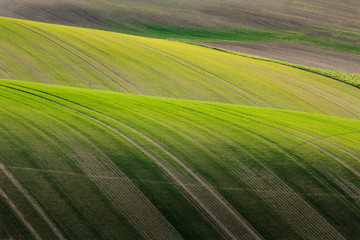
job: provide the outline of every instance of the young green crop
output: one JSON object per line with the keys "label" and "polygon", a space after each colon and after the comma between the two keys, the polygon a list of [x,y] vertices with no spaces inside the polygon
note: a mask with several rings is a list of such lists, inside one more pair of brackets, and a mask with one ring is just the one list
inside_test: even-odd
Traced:
{"label": "young green crop", "polygon": [[276,63],[260,60],[173,41],[148,38],[81,28],[68,27],[6,18],[0,18],[1,33],[0,40],[3,47],[0,50],[0,77],[55,84],[126,92],[147,95],[240,104],[328,114],[354,118],[359,116],[360,97],[359,90],[353,87],[323,76]]}
{"label": "young green crop", "polygon": [[[359,234],[360,214],[360,203],[358,197],[360,179],[359,120],[341,118],[322,115],[226,104],[172,99],[49,85],[9,80],[0,80],[0,113],[0,188],[9,198],[0,197],[1,208],[6,210],[6,217],[11,219],[1,237],[18,237],[20,233],[15,231],[11,224],[19,222],[23,225],[24,234],[32,235],[11,204],[11,200],[27,221],[42,238],[54,238],[54,228],[68,239],[112,239],[121,237],[127,239],[169,236],[173,238],[219,239],[234,236],[240,238],[262,238],[320,239],[339,238],[356,239]],[[26,198],[27,194],[32,196],[52,222],[52,226],[40,215],[35,203]],[[21,186],[15,184],[15,179]]]}

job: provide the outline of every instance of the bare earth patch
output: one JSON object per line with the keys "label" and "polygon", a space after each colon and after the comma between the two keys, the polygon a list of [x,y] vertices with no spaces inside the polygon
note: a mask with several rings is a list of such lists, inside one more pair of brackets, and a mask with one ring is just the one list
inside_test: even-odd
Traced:
{"label": "bare earth patch", "polygon": [[256,42],[243,42],[221,41],[216,42],[198,41],[196,43],[209,46],[236,52],[249,54],[293,63],[301,65],[345,72],[360,74],[360,54],[345,52],[328,48],[302,43],[282,41]]}

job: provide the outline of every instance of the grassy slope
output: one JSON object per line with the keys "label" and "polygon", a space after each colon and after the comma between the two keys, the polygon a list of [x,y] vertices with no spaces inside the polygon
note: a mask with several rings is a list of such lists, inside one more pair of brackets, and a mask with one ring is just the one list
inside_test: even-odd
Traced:
{"label": "grassy slope", "polygon": [[[4,223],[0,238],[39,235],[45,239],[63,238],[80,239],[137,239],[141,236],[158,238],[165,235],[169,238],[210,239],[233,236],[241,238],[260,236],[269,239],[291,238],[320,239],[342,238],[355,239],[360,235],[360,204],[359,200],[360,172],[359,132],[360,121],[328,116],[225,104],[150,97],[112,92],[90,90],[1,79],[0,142],[0,206]],[[149,213],[144,216],[145,207]]]}
{"label": "grassy slope", "polygon": [[82,87],[110,90],[149,95],[252,105],[328,114],[354,118],[360,115],[360,90],[353,87],[322,76],[279,64],[236,55],[187,44],[172,41],[147,38],[115,33],[32,22],[5,18],[0,18],[2,32],[0,39],[2,47],[0,51],[0,77]]}

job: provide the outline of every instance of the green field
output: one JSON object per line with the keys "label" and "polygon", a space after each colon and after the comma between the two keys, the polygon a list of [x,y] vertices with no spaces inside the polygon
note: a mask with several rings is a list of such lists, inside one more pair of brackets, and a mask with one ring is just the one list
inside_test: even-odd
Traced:
{"label": "green field", "polygon": [[[123,34],[25,21],[0,17],[1,30],[0,41],[4,47],[0,49],[0,77],[47,83],[125,92],[146,95],[187,99],[222,102],[327,114],[355,118],[360,116],[360,90],[327,77],[280,64],[261,60],[174,41],[147,38]],[[357,77],[344,74],[341,79],[351,81]]]}
{"label": "green field", "polygon": [[[135,35],[0,17],[0,239],[223,239],[358,239],[360,232],[360,75],[313,68],[279,61],[171,40],[170,38],[184,39],[231,40],[259,41],[279,38],[295,41],[307,37],[294,31],[243,30],[227,27],[212,29],[204,27],[177,26],[152,22],[121,26],[122,31]],[[147,0],[124,1],[124,11],[150,12],[157,8],[146,8]],[[187,0],[182,2],[173,1],[177,9],[200,2]],[[120,6],[108,0],[87,2],[93,4]],[[92,12],[77,16],[90,22]],[[171,4],[153,0],[160,6]],[[39,7],[39,13],[46,15],[46,11]],[[78,10],[74,1],[74,17]],[[108,28],[115,29],[119,21]],[[59,5],[59,12],[66,10]]]}
{"label": "green field", "polygon": [[172,99],[41,84],[10,80],[0,80],[0,142],[0,207],[3,218],[0,238],[31,239],[161,239],[218,239],[222,238],[265,239],[356,239],[360,233],[360,150],[360,120],[322,115],[237,105]]}

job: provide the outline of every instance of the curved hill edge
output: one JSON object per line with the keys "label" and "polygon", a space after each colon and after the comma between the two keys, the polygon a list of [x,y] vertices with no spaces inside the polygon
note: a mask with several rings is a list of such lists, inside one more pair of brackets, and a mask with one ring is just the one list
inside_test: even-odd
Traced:
{"label": "curved hill edge", "polygon": [[3,57],[0,61],[0,77],[17,79],[108,90],[112,90],[149,95],[208,101],[233,103],[247,105],[264,106],[285,109],[320,113],[355,118],[360,116],[360,99],[359,89],[321,76],[291,67],[200,47],[178,42],[133,36],[123,34],[25,21],[1,18],[1,23],[5,33],[1,37],[5,47],[0,50]]}

